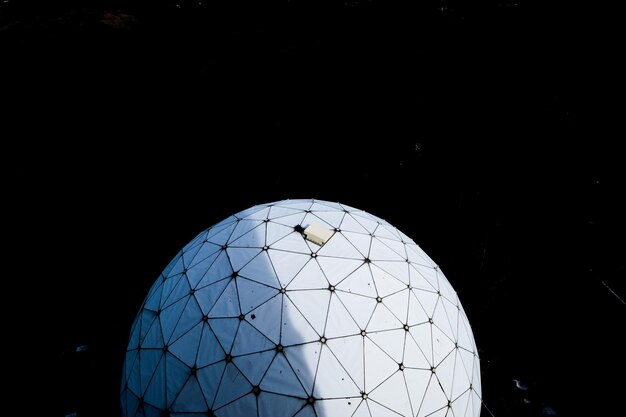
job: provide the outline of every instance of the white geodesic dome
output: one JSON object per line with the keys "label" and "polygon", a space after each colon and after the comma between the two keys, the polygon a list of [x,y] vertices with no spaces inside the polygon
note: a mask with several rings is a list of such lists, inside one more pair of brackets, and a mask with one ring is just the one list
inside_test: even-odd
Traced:
{"label": "white geodesic dome", "polygon": [[385,417],[391,416],[478,417],[482,406],[479,361],[471,329],[458,297],[440,269],[410,238],[380,218],[346,205],[317,200],[286,200],[250,208],[228,218],[199,234],[172,260],[150,290],[133,325],[124,365],[121,394],[122,416],[251,417]]}

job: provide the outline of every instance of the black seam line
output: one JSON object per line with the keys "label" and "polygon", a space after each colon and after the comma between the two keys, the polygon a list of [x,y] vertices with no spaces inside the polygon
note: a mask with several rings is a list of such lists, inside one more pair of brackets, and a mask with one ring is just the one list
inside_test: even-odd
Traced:
{"label": "black seam line", "polygon": [[[320,337],[322,336],[315,328],[312,324],[304,314],[298,307],[294,301],[289,297],[289,294],[285,294],[287,297],[289,301],[295,308],[298,312],[304,319],[314,332]],[[330,302],[330,296],[329,298],[329,304]],[[303,343],[307,343],[309,342],[305,342]],[[306,290],[301,290],[304,291]]]}
{"label": "black seam line", "polygon": [[[366,232],[364,233],[355,231],[355,233],[359,233],[364,234],[370,236],[370,232],[364,227],[352,216],[352,212],[348,211],[345,215],[351,217],[349,218],[359,226]],[[345,220],[345,216],[341,223],[343,226],[343,221]],[[352,230],[347,230],[350,231]]]}
{"label": "black seam line", "polygon": [[[291,223],[294,223],[301,224],[305,218],[306,214],[307,213],[303,212],[298,214],[294,214],[287,216],[281,217],[281,219],[284,218],[294,216],[294,222]],[[284,223],[280,221],[271,220],[270,222],[280,225],[284,226],[293,230],[293,228],[295,224],[288,223]],[[281,239],[278,239],[278,240],[272,243],[273,244],[279,240]],[[298,218],[295,217],[297,216]]]}
{"label": "black seam line", "polygon": [[[146,338],[153,326],[155,322],[158,318],[155,314],[154,316],[147,328],[145,333],[142,338],[141,332],[143,325],[140,327],[139,340],[139,346],[141,347],[145,341]],[[153,314],[154,314],[151,310],[145,310],[143,311],[148,311]],[[163,336],[161,331],[161,337],[163,340]],[[141,318],[140,321],[141,323]]]}
{"label": "black seam line", "polygon": [[[337,287],[343,282],[357,272],[363,265],[363,259],[359,259],[347,258],[338,257],[320,256],[323,258],[330,258],[341,259],[359,261],[358,265],[354,270],[350,272],[343,278],[335,284],[335,287]],[[325,272],[321,266],[320,264],[320,267],[324,273],[325,275]],[[318,263],[319,265],[319,261],[318,259]]]}
{"label": "black seam line", "polygon": [[[294,227],[294,225],[288,226],[290,225],[285,225],[281,223],[271,222],[270,220],[270,222],[266,224],[266,228],[265,245],[269,247],[286,238],[291,234],[295,232]],[[278,235],[279,237],[274,236],[275,240],[269,241],[268,238],[268,231],[269,223],[273,223],[277,225],[281,226],[287,229],[287,231],[283,234]]]}
{"label": "black seam line", "polygon": [[362,337],[361,343],[362,347],[362,354],[363,362],[362,360],[363,372],[363,388],[365,391],[366,385],[366,361],[365,348],[365,344],[366,338]]}
{"label": "black seam line", "polygon": [[263,282],[261,282],[244,274],[238,274],[238,279],[240,278],[254,283],[269,288],[277,290],[280,290],[281,287],[273,286]]}
{"label": "black seam line", "polygon": [[[315,217],[327,225],[327,226],[331,228],[335,228],[335,226],[330,223],[326,220],[322,218],[318,215],[316,213],[322,211],[318,211],[316,212],[309,213],[314,217]],[[340,213],[339,211],[323,211],[324,212],[335,212]]]}
{"label": "black seam line", "polygon": [[[220,339],[217,335],[215,331],[211,325],[210,322],[207,322],[206,324],[209,328],[211,332],[212,332],[215,339],[218,343],[224,354],[225,356],[228,352],[224,347]],[[216,361],[216,363],[222,361],[220,360],[218,361]],[[233,340],[234,342],[234,337]]]}
{"label": "black seam line", "polygon": [[[197,348],[196,349],[196,353],[194,359],[194,365],[196,365],[198,361],[199,354],[201,349],[200,347],[202,343],[203,338],[205,329],[205,325],[203,321],[202,320],[199,324],[201,327]],[[215,340],[216,338],[214,334]],[[206,397],[205,400],[206,402]]]}
{"label": "black seam line", "polygon": [[[382,381],[373,388],[369,389],[368,390],[368,399],[370,399],[369,397],[369,393],[371,393],[387,381],[394,375],[400,371],[401,370],[397,369],[393,372]],[[373,398],[372,401],[374,401]]]}
{"label": "black seam line", "polygon": [[[437,364],[435,367],[437,367],[443,363],[455,350],[451,350],[453,351],[448,352]],[[441,387],[445,395],[445,389],[444,391],[443,386],[441,386]],[[437,375],[437,380],[441,383],[438,376]],[[452,371],[453,375],[454,373],[454,368]],[[447,397],[447,394],[446,397],[448,400],[451,399]]]}
{"label": "black seam line", "polygon": [[[218,411],[228,406],[244,397],[251,394],[249,393],[251,392],[247,391],[246,392],[242,394],[238,397],[222,405],[216,409],[214,409],[214,411]],[[220,385],[216,391],[216,393],[219,392]],[[188,414],[186,413],[175,413],[178,414]],[[190,412],[189,414],[195,414]],[[215,400],[214,403],[212,404],[215,404]],[[213,407],[210,408],[213,409]],[[221,381],[220,384],[221,386]]]}
{"label": "black seam line", "polygon": [[[459,354],[459,356],[461,360],[462,367],[466,375],[468,380],[471,384],[473,381],[473,366],[474,358],[472,355],[472,362],[471,367],[472,365],[472,371],[468,372],[468,370],[462,355]],[[470,352],[466,350],[466,352],[468,352],[469,353]]]}
{"label": "black seam line", "polygon": [[337,362],[348,376],[353,383],[357,390],[360,390],[358,385],[351,374],[344,366],[341,362],[340,360],[335,354],[330,346],[328,346],[328,349],[330,353],[335,359]]}
{"label": "black seam line", "polygon": [[[221,249],[217,251],[217,254],[205,271],[198,280],[197,284],[195,289],[201,288],[203,287],[198,287],[200,284],[210,272],[212,272],[213,267],[221,255]],[[208,259],[210,257],[208,257],[204,260]]]}
{"label": "black seam line", "polygon": [[180,390],[176,393],[171,403],[172,407],[174,404],[178,399],[188,383],[191,378],[191,375],[188,375],[185,381],[181,386]]}
{"label": "black seam line", "polygon": [[231,275],[228,275],[215,281],[209,284],[205,285],[204,286],[195,288],[194,291],[195,292],[201,291],[206,289],[211,286],[215,285],[224,281],[227,281],[231,279]]}
{"label": "black seam line", "polygon": [[279,327],[279,344],[282,344],[282,334],[283,328],[282,323],[283,323],[284,301],[284,294],[280,293],[279,292],[280,304],[280,318],[278,323]]}
{"label": "black seam line", "polygon": [[403,415],[391,408],[375,400],[368,397],[369,400],[390,411],[395,414],[399,417],[404,417]]}
{"label": "black seam line", "polygon": [[[390,275],[388,276],[401,284],[402,284],[402,290],[405,289],[407,284],[401,280],[397,278],[394,274],[381,267],[381,266],[376,263],[376,264],[373,265],[385,274]],[[410,281],[410,277],[407,273],[407,278],[409,278],[409,283]],[[384,262],[395,262],[393,261],[381,261]],[[372,278],[374,278],[374,276],[372,273]]]}
{"label": "black seam line", "polygon": [[[238,221],[234,221],[226,227],[215,234],[209,238],[206,239],[208,243],[211,243],[216,245],[221,246],[227,243],[232,235],[233,232],[239,222]],[[225,237],[222,243],[222,237],[218,240],[214,238],[223,233],[224,233]]]}
{"label": "black seam line", "polygon": [[[441,307],[444,302],[440,301],[442,297],[439,297],[433,313],[433,321],[436,315],[437,317],[437,323],[448,324],[449,329],[452,334],[448,334],[447,330],[444,330],[443,326],[436,324],[435,325],[444,335],[454,343],[455,343],[453,331],[447,316],[447,312],[444,307]],[[442,313],[445,317],[445,320],[439,320]],[[440,311],[443,308],[443,312]]]}
{"label": "black seam line", "polygon": [[[463,393],[460,394],[460,395],[453,399],[452,398],[454,388],[456,379],[457,379],[457,359],[458,361],[460,354],[459,356],[458,351],[455,351],[454,365],[453,372],[452,381],[450,385],[450,401],[453,402],[457,400]],[[462,392],[466,392],[470,389],[468,388]]]}
{"label": "black seam line", "polygon": [[365,404],[366,406],[370,417],[373,417],[372,414],[371,410],[369,406],[369,402],[364,400],[361,401],[366,403]]}
{"label": "black seam line", "polygon": [[[280,293],[278,293],[276,294],[267,300],[257,306],[253,309],[248,312],[248,313],[252,313],[253,312],[262,306],[269,302],[273,299],[280,295]],[[250,325],[261,334],[267,337],[264,333],[263,331],[262,331],[253,324],[254,323],[248,322],[249,326]],[[268,337],[268,341],[269,339],[271,343],[275,343],[270,339]]]}
{"label": "black seam line", "polygon": [[167,294],[163,294],[163,290],[161,293],[161,299],[159,305],[162,307],[169,298],[170,297],[173,290],[178,284],[183,275],[181,270],[181,272],[172,275],[168,274],[168,276],[166,280],[163,284],[171,282],[177,279],[179,280],[174,283],[175,284],[170,284],[172,285]]}
{"label": "black seam line", "polygon": [[[199,244],[189,248],[185,247],[181,252],[181,256],[183,261],[183,265],[185,269],[189,269],[189,268],[200,251],[204,243]],[[190,262],[186,262],[185,257],[185,255],[190,253],[194,250],[195,250],[195,254],[194,252],[189,261]],[[184,250],[187,249],[186,251]]]}
{"label": "black seam line", "polygon": [[[418,304],[422,309],[427,318],[432,318],[432,315],[434,315],[434,310],[436,307],[436,300],[432,310],[433,311],[429,313],[419,298],[416,294],[413,294],[414,297]],[[436,293],[432,293],[430,294],[436,295]],[[428,291],[423,291],[426,292]]]}
{"label": "black seam line", "polygon": [[[283,286],[280,278],[276,269],[274,265],[274,263],[270,255],[268,254],[267,253],[267,257],[274,273],[274,275],[276,278],[278,282],[279,288],[282,288]],[[309,260],[306,261],[304,265],[306,265],[306,262],[307,264]],[[310,259],[310,254],[309,257]]]}
{"label": "black seam line", "polygon": [[326,334],[326,332],[328,321],[330,309],[330,306],[332,301],[333,293],[331,292],[329,297],[324,322],[322,334]]}

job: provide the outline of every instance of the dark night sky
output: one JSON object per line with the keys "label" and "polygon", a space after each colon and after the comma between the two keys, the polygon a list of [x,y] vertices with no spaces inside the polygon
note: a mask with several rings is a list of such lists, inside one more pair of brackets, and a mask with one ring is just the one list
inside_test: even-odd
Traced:
{"label": "dark night sky", "polygon": [[[625,364],[619,339],[626,307],[607,287],[626,298],[624,170],[615,128],[619,110],[610,98],[617,93],[616,30],[609,12],[568,2],[425,2],[419,6],[371,0],[348,7],[339,2],[220,2],[208,8],[189,2],[112,2],[2,3],[0,10],[3,208],[9,246],[5,281],[9,286],[5,298],[25,305],[21,314],[5,302],[5,325],[21,342],[11,348],[25,353],[28,372],[19,372],[18,395],[37,371],[45,400],[37,404],[50,415],[116,416],[122,360],[130,325],[150,285],[173,256],[199,232],[227,216],[255,204],[287,198],[315,198],[338,201],[382,217],[412,237],[438,263],[459,294],[481,350],[485,402],[497,417],[540,415],[540,406],[551,405],[562,415],[616,415]],[[521,378],[530,385],[531,407],[523,408],[511,378]],[[72,353],[81,343],[88,346],[87,352]]]}

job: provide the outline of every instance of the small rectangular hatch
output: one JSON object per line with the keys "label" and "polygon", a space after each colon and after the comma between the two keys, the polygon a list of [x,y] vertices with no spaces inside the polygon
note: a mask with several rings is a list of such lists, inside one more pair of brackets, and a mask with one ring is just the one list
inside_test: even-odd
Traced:
{"label": "small rectangular hatch", "polygon": [[318,224],[310,224],[303,232],[306,239],[316,244],[321,246],[327,242],[331,238],[334,233],[334,231],[327,228]]}

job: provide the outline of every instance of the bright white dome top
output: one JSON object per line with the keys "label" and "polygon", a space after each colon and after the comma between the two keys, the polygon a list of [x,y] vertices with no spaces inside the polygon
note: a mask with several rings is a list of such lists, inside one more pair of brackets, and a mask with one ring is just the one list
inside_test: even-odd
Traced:
{"label": "bright white dome top", "polygon": [[150,290],[133,325],[124,366],[121,395],[123,416],[250,417],[445,417],[479,417],[481,406],[480,364],[470,325],[456,294],[439,268],[410,238],[380,218],[346,205],[318,200],[286,200],[250,208],[228,218],[199,234],[172,260]]}

